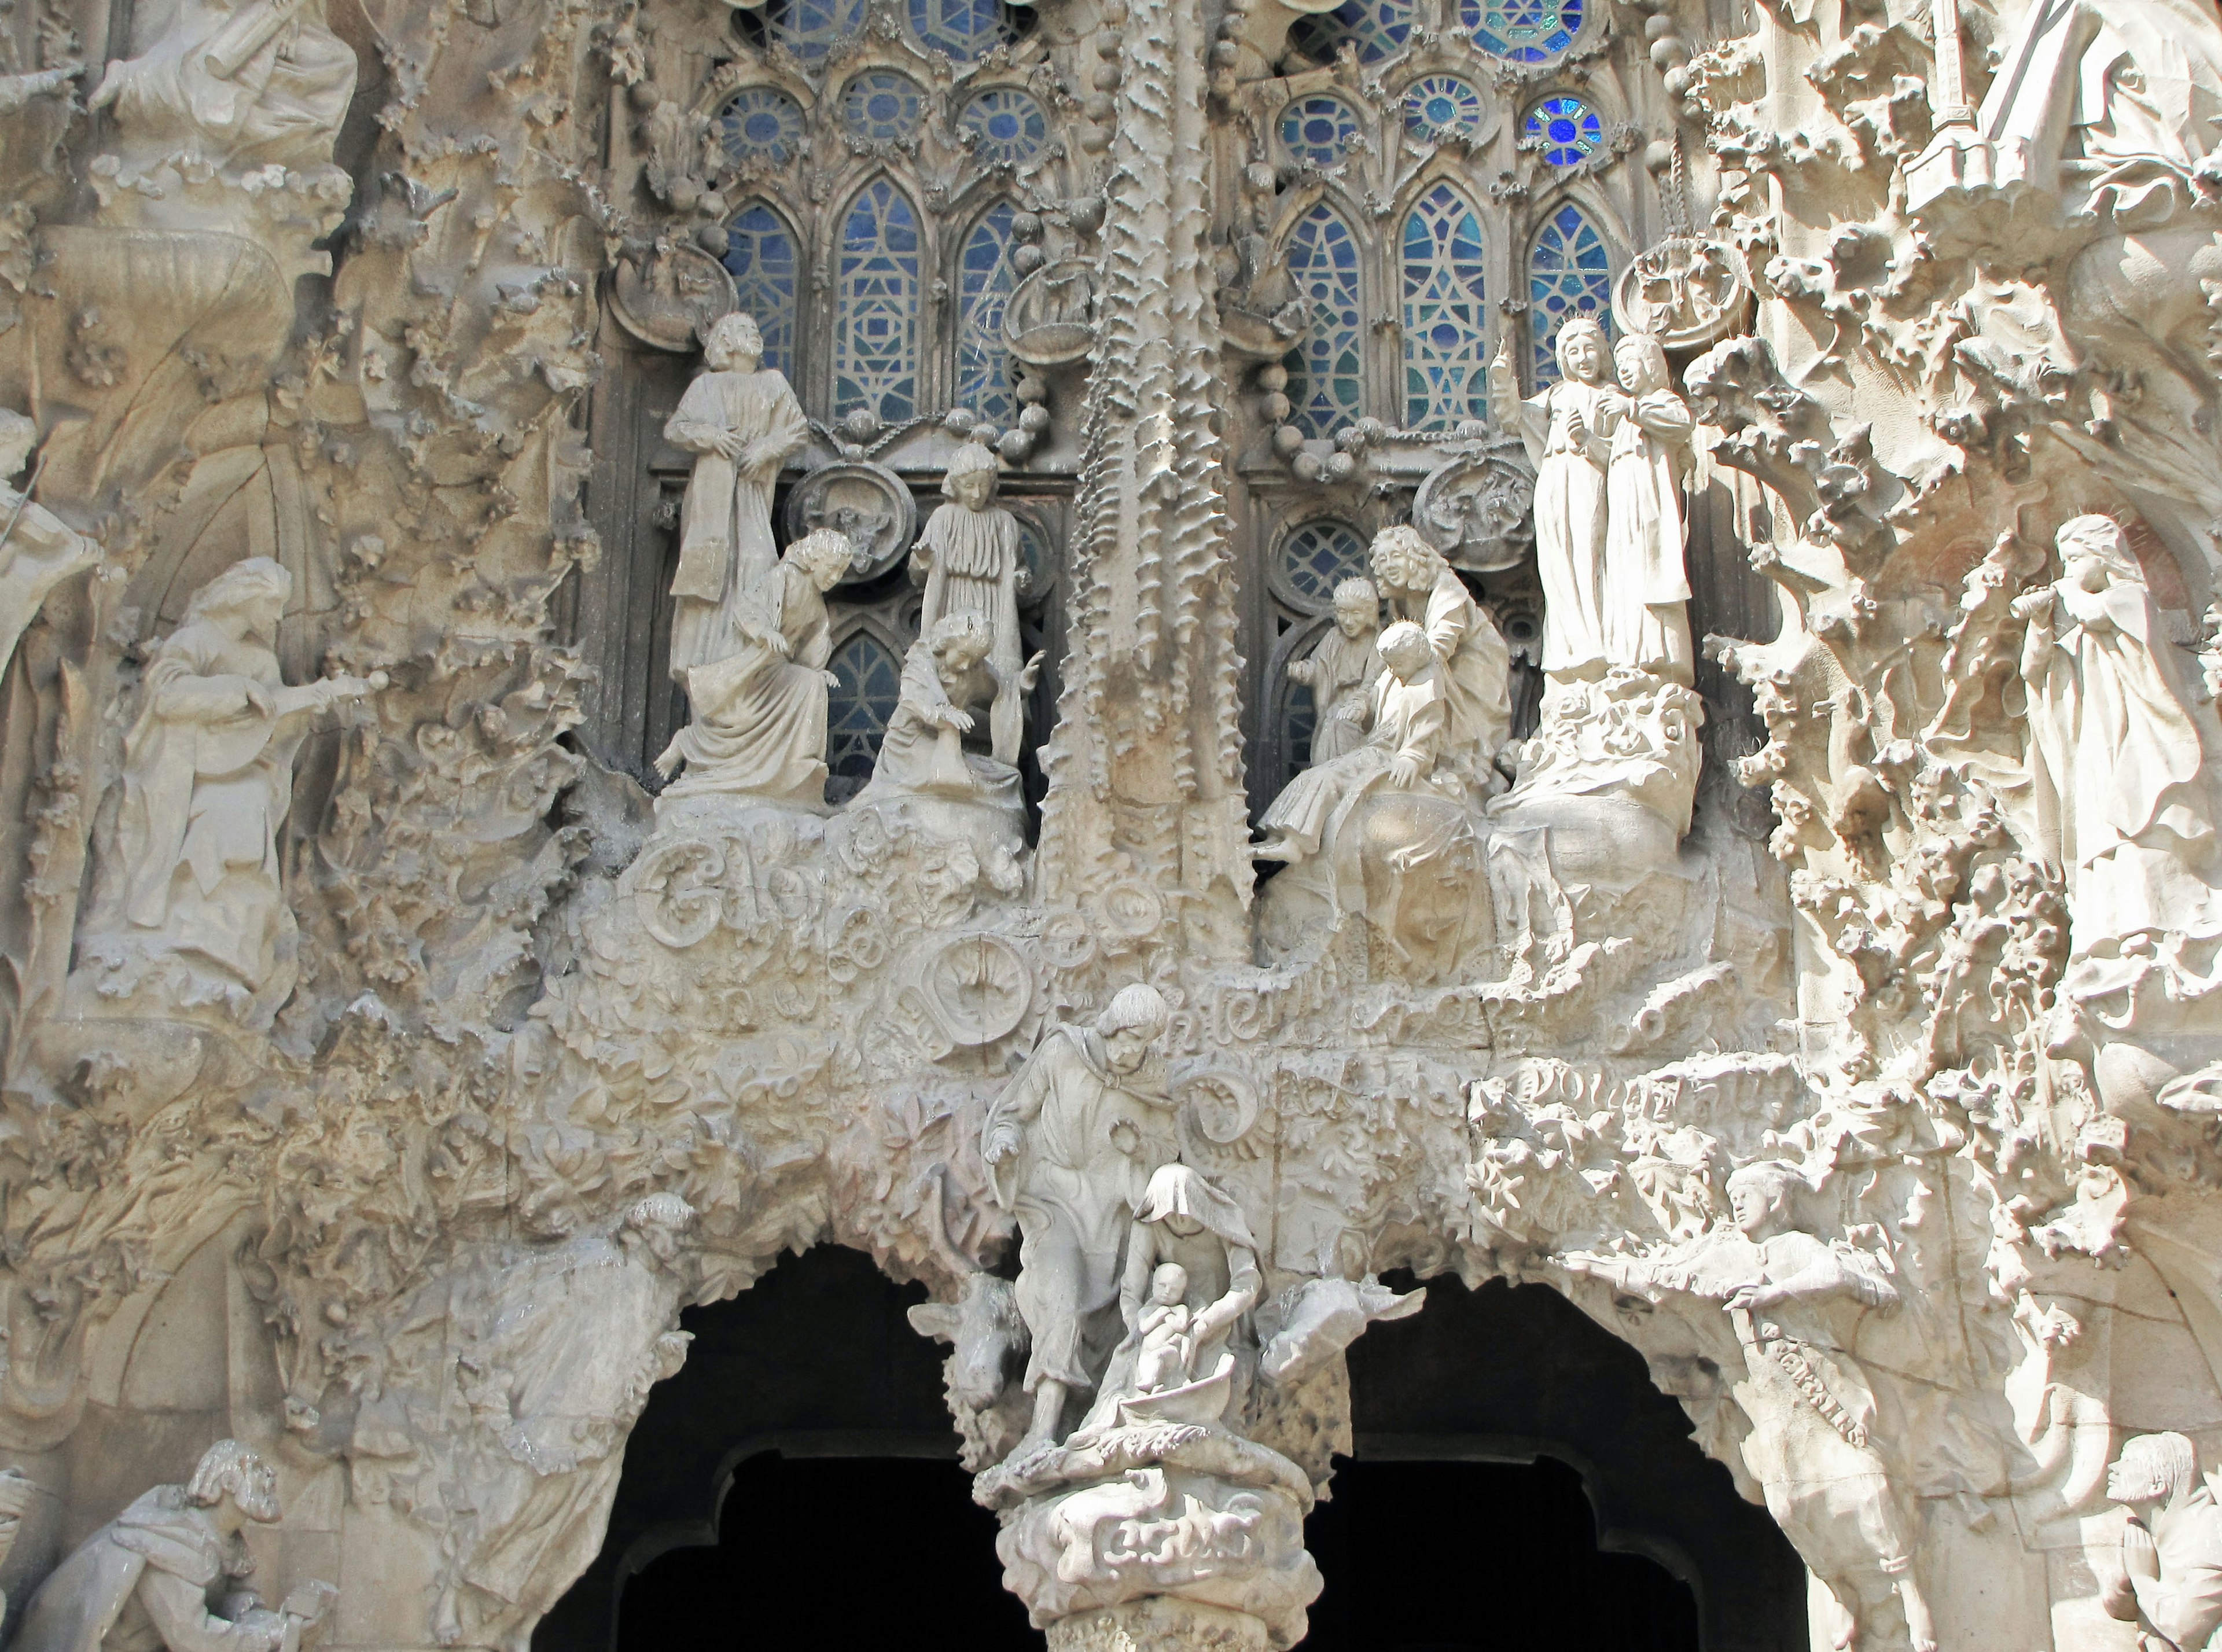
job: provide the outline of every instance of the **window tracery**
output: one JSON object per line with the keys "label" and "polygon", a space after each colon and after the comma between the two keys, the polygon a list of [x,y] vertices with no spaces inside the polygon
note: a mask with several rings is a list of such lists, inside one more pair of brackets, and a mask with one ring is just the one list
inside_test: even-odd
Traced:
{"label": "window tracery", "polygon": [[1359,246],[1348,224],[1333,206],[1322,201],[1302,216],[1291,236],[1287,254],[1287,268],[1299,292],[1314,302],[1311,330],[1290,358],[1289,398],[1292,405],[1291,422],[1309,436],[1325,437],[1363,413],[1365,373]]}
{"label": "window tracery", "polygon": [[1582,27],[1585,0],[1461,0],[1459,17],[1482,50],[1494,56],[1519,64],[1541,64],[1562,56],[1572,45]]}
{"label": "window tracery", "polygon": [[923,117],[923,98],[917,84],[893,71],[877,70],[860,73],[849,81],[842,92],[841,119],[849,134],[871,145],[892,145],[909,142],[916,137]]}
{"label": "window tracery", "polygon": [[1010,255],[1014,207],[1006,199],[996,203],[978,220],[965,240],[961,256],[956,396],[957,404],[984,420],[1007,426],[1016,416],[1016,403],[1002,332],[1004,311],[1014,282]]}
{"label": "window tracery", "polygon": [[1487,415],[1485,276],[1483,232],[1476,209],[1447,184],[1437,184],[1418,200],[1406,217],[1402,247],[1405,393],[1404,424],[1415,430],[1441,429]]}
{"label": "window tracery", "polygon": [[901,666],[901,656],[872,630],[860,624],[836,644],[828,668],[837,678],[829,693],[826,765],[832,781],[848,782],[838,789],[851,793],[869,780],[882,738],[898,706]]}
{"label": "window tracery", "polygon": [[766,36],[802,60],[814,60],[826,56],[839,40],[862,32],[869,0],[770,0],[765,9],[763,24]]}
{"label": "window tracery", "polygon": [[1578,97],[1562,95],[1543,100],[1530,110],[1525,125],[1525,137],[1537,147],[1547,165],[1560,170],[1579,166],[1596,154],[1604,141],[1602,124],[1597,112]]}
{"label": "window tracery", "polygon": [[881,178],[854,196],[842,227],[833,344],[835,417],[865,410],[883,424],[900,424],[914,417],[919,409],[917,342],[920,288],[920,232],[915,209],[892,182]]}
{"label": "window tracery", "polygon": [[1014,166],[1033,160],[1049,142],[1049,121],[1040,104],[1025,91],[1011,87],[995,87],[979,93],[966,104],[958,124],[973,135],[975,154],[984,160]]}
{"label": "window tracery", "polygon": [[764,345],[764,365],[792,378],[795,370],[795,330],[800,265],[795,238],[778,214],[763,200],[745,201],[727,225],[727,248],[723,261],[733,278],[742,309],[756,318]]}
{"label": "window tracery", "polygon": [[1323,170],[1340,166],[1360,134],[1358,117],[1348,104],[1332,95],[1316,94],[1292,103],[1284,115],[1280,129],[1283,142],[1298,160]]}
{"label": "window tracery", "polygon": [[1346,43],[1354,49],[1362,64],[1382,62],[1403,48],[1410,36],[1415,21],[1415,8],[1409,0],[1345,0],[1345,3],[1332,12],[1302,17],[1290,30],[1290,42],[1305,54],[1322,62],[1332,61]]}
{"label": "window tracery", "polygon": [[1528,261],[1530,301],[1528,313],[1535,380],[1540,386],[1560,377],[1555,355],[1557,337],[1566,323],[1580,317],[1595,321],[1610,331],[1611,261],[1604,240],[1586,213],[1578,205],[1568,202],[1558,207],[1537,231]]}

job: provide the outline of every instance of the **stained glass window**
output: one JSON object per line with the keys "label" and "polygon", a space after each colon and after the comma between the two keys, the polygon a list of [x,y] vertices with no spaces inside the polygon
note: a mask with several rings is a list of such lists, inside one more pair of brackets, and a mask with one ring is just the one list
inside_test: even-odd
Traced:
{"label": "stained glass window", "polygon": [[870,71],[854,77],[844,88],[840,106],[843,125],[855,135],[874,142],[901,142],[915,136],[921,121],[923,103],[919,87],[906,77],[890,71]]}
{"label": "stained glass window", "polygon": [[1416,202],[1405,220],[1402,249],[1403,329],[1405,374],[1405,424],[1411,429],[1444,429],[1463,419],[1487,418],[1484,245],[1480,222],[1473,207],[1447,184],[1437,184]]}
{"label": "stained glass window", "polygon": [[1414,23],[1413,0],[1348,0],[1334,11],[1302,17],[1290,30],[1290,41],[1306,55],[1318,61],[1332,61],[1345,41],[1353,45],[1361,63],[1378,62],[1404,49]]}
{"label": "stained glass window", "polygon": [[1347,224],[1329,204],[1315,204],[1296,223],[1287,247],[1287,269],[1301,292],[1316,302],[1311,332],[1289,357],[1291,423],[1309,436],[1323,437],[1361,415],[1364,340],[1358,245]]}
{"label": "stained glass window", "polygon": [[1309,765],[1317,719],[1316,702],[1309,685],[1287,684],[1284,698],[1281,747],[1282,764],[1281,781],[1284,785]]}
{"label": "stained glass window", "polygon": [[1023,91],[1000,86],[980,93],[966,104],[958,124],[974,135],[974,153],[982,160],[1017,165],[1031,159],[1043,149],[1047,141],[1047,118],[1038,102]]}
{"label": "stained glass window", "polygon": [[1554,381],[1560,376],[1555,357],[1555,341],[1564,324],[1578,317],[1587,317],[1610,330],[1610,262],[1602,237],[1580,208],[1570,204],[1559,207],[1537,235],[1529,261],[1530,306],[1528,318],[1536,385]]}
{"label": "stained glass window", "polygon": [[825,56],[839,39],[862,34],[869,0],[769,0],[765,13],[765,28],[769,38],[801,59],[813,60]]}
{"label": "stained glass window", "polygon": [[893,184],[883,179],[867,185],[851,201],[843,221],[834,335],[834,400],[836,418],[862,407],[889,424],[907,421],[917,412],[917,337],[920,290],[920,228],[914,208]]}
{"label": "stained glass window", "polygon": [[1597,114],[1580,99],[1571,96],[1560,96],[1545,100],[1529,112],[1525,125],[1525,137],[1539,146],[1546,163],[1556,168],[1577,166],[1597,150],[1603,141],[1601,122]]}
{"label": "stained glass window", "polygon": [[1495,56],[1516,63],[1540,63],[1557,58],[1567,50],[1581,29],[1585,0],[1460,0],[1459,18],[1480,48]]}
{"label": "stained glass window", "polygon": [[961,254],[957,379],[957,402],[988,421],[1008,426],[1017,411],[1002,330],[1005,305],[1014,282],[1007,257],[1014,210],[1009,202],[999,202],[982,216],[966,239]]}
{"label": "stained glass window", "polygon": [[793,99],[772,86],[752,86],[737,92],[720,110],[716,128],[724,149],[737,162],[761,160],[784,166],[800,149],[803,124],[801,110]]}
{"label": "stained glass window", "polygon": [[1340,98],[1326,95],[1315,95],[1295,101],[1284,111],[1280,126],[1282,140],[1296,159],[1322,169],[1340,166],[1359,131],[1357,117],[1350,107]]}
{"label": "stained glass window", "polygon": [[755,318],[764,343],[763,365],[793,379],[799,275],[798,244],[787,225],[766,203],[757,200],[744,203],[728,224],[728,243],[724,262],[732,275],[739,295],[739,309]]}
{"label": "stained glass window", "polygon": [[1472,85],[1454,76],[1439,74],[1424,77],[1408,88],[1405,104],[1407,128],[1417,137],[1431,141],[1453,134],[1478,137],[1483,129],[1484,107],[1480,95]]}
{"label": "stained glass window", "polygon": [[1005,7],[997,0],[908,0],[907,12],[912,30],[922,45],[963,61],[975,60],[996,46],[1016,39],[1017,32]]}
{"label": "stained glass window", "polygon": [[832,776],[858,783],[869,779],[884,734],[898,705],[901,664],[893,650],[869,631],[858,630],[834,650],[828,667],[838,679],[829,690],[827,764]]}
{"label": "stained glass window", "polygon": [[1279,571],[1288,594],[1310,612],[1323,612],[1331,610],[1334,587],[1343,580],[1362,576],[1367,573],[1367,546],[1355,529],[1337,520],[1315,520],[1293,528],[1282,540],[1278,556]]}

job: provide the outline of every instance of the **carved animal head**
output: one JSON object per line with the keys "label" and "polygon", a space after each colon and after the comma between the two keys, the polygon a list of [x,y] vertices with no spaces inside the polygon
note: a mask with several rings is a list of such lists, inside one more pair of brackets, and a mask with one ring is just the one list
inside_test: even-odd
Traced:
{"label": "carved animal head", "polygon": [[1321,1368],[1351,1345],[1372,1321],[1405,1318],[1425,1306],[1425,1291],[1398,1294],[1370,1277],[1359,1282],[1332,1278],[1309,1280],[1284,1296],[1281,1328],[1263,1350],[1260,1366],[1269,1379],[1282,1385],[1299,1381]]}
{"label": "carved animal head", "polygon": [[956,1303],[928,1303],[912,1307],[907,1314],[914,1330],[954,1346],[949,1385],[952,1397],[965,1405],[982,1410],[993,1406],[1005,1388],[1011,1359],[1030,1347],[1030,1336],[1016,1306],[1012,1283],[983,1272],[968,1274]]}

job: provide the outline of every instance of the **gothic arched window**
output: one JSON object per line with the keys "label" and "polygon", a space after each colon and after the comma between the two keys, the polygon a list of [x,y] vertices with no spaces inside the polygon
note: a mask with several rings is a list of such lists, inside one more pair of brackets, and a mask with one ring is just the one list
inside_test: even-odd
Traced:
{"label": "gothic arched window", "polygon": [[1560,375],[1555,357],[1556,338],[1565,324],[1579,317],[1588,317],[1610,330],[1611,275],[1608,248],[1593,224],[1579,207],[1570,203],[1556,208],[1536,236],[1529,259],[1529,326],[1536,386],[1555,381]]}
{"label": "gothic arched window", "polygon": [[834,354],[833,411],[837,418],[861,408],[888,424],[907,422],[919,412],[917,345],[920,289],[920,240],[919,222],[911,202],[884,178],[869,184],[853,198],[843,221],[839,248]]}
{"label": "gothic arched window", "polygon": [[1403,423],[1410,429],[1443,429],[1466,419],[1487,418],[1484,247],[1480,221],[1473,207],[1448,184],[1436,184],[1415,204],[1405,220],[1402,247],[1403,326],[1406,391]]}
{"label": "gothic arched window", "polygon": [[1014,284],[1008,257],[1014,208],[1009,201],[1000,201],[983,214],[964,241],[960,256],[956,393],[957,403],[982,418],[1007,426],[1015,419],[1016,407],[1003,334],[1004,307]]}
{"label": "gothic arched window", "polygon": [[1321,202],[1300,217],[1289,240],[1286,268],[1300,291],[1315,302],[1315,313],[1310,334],[1290,355],[1288,393],[1293,407],[1290,421],[1309,436],[1325,438],[1363,413],[1364,339],[1359,244],[1347,224],[1331,205]]}
{"label": "gothic arched window", "polygon": [[1345,42],[1353,45],[1361,63],[1377,63],[1404,49],[1415,21],[1414,0],[1349,0],[1332,12],[1301,17],[1290,32],[1290,42],[1307,55],[1322,63],[1332,62]]}
{"label": "gothic arched window", "polygon": [[764,201],[746,201],[729,223],[725,266],[732,274],[739,297],[739,309],[755,317],[764,343],[764,366],[792,378],[795,371],[794,351],[800,268],[796,241],[782,219]]}
{"label": "gothic arched window", "polygon": [[827,764],[832,778],[852,782],[844,789],[851,793],[870,778],[882,739],[897,707],[901,684],[901,662],[892,649],[871,631],[859,627],[836,646],[828,665],[837,680],[829,690]]}

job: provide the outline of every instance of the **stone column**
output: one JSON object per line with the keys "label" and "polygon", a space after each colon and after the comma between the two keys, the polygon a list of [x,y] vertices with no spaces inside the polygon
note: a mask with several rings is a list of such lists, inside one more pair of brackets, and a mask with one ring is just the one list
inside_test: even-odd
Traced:
{"label": "stone column", "polygon": [[1084,421],[1086,451],[1070,562],[1072,619],[1058,728],[1050,745],[1040,863],[1044,900],[1085,904],[1105,898],[1164,914],[1161,933],[1215,957],[1246,954],[1250,869],[1240,722],[1235,620],[1220,422],[1219,326],[1208,242],[1214,145],[1206,114],[1208,38],[1201,0],[1105,0],[1102,25],[1121,37],[1106,192],[1096,342]]}

